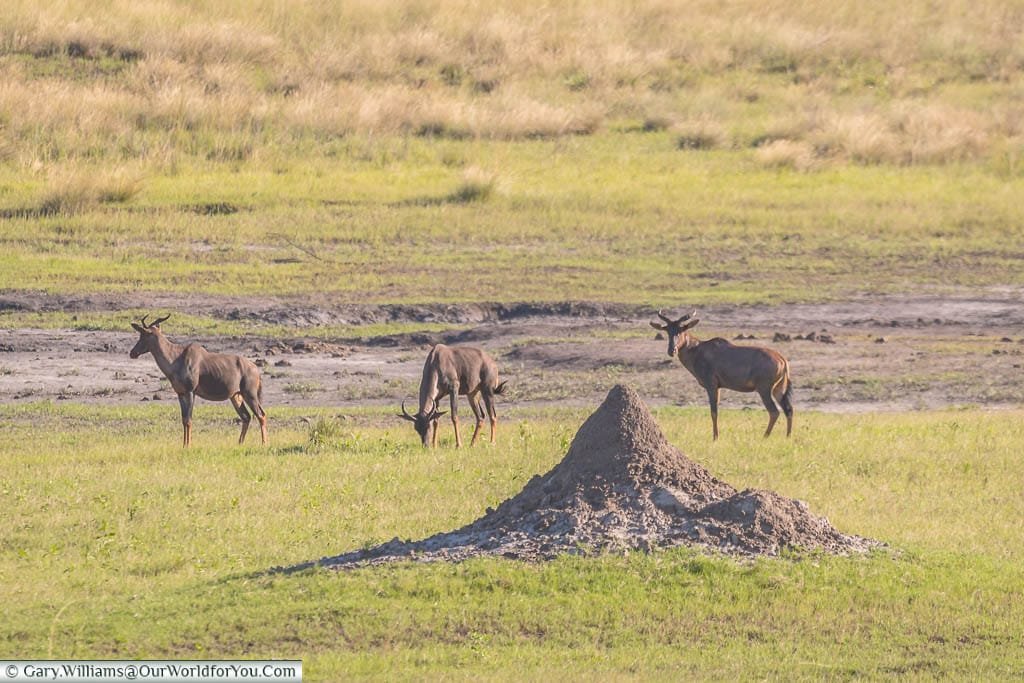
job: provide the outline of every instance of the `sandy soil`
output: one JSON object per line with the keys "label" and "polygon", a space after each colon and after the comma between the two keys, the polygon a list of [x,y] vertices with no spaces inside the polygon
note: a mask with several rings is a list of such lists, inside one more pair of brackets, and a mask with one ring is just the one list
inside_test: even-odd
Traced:
{"label": "sandy soil", "polygon": [[[257,305],[250,300],[160,297],[57,297],[20,293],[0,294],[0,311],[111,311],[141,308],[157,311],[185,310],[228,319],[306,326],[394,321],[451,323],[456,329],[443,333],[413,333],[386,337],[330,340],[221,337],[193,339],[214,350],[244,354],[264,365],[266,406],[324,406],[393,405],[416,394],[422,363],[431,342],[480,345],[494,355],[511,387],[504,407],[555,404],[594,406],[616,382],[633,386],[650,405],[705,405],[704,393],[678,362],[667,357],[667,345],[648,324],[655,312],[642,307],[594,303],[385,306],[338,305],[327,302],[272,300]],[[770,345],[790,358],[797,410],[861,411],[971,405],[1006,407],[1024,404],[1024,304],[1019,290],[1005,289],[945,297],[868,298],[827,304],[776,306],[717,306],[700,309],[698,337],[722,336],[737,343]],[[138,337],[134,332],[10,329],[0,331],[0,402],[62,400],[105,403],[175,399],[151,357],[130,360],[127,353]],[[722,407],[761,406],[756,396],[725,392]],[[175,331],[172,318],[164,332],[175,341],[188,341]]]}

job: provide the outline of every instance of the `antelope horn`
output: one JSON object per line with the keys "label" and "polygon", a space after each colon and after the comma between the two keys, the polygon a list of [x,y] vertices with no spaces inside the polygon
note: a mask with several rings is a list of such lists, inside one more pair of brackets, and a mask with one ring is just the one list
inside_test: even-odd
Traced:
{"label": "antelope horn", "polygon": [[662,319],[665,323],[670,324],[672,323],[671,319],[670,319],[666,316],[663,314],[662,309],[659,309],[657,313],[658,317]]}
{"label": "antelope horn", "polygon": [[142,326],[144,327],[148,327],[148,325],[146,322],[146,317],[147,319],[148,315],[143,315],[141,319]]}
{"label": "antelope horn", "polygon": [[428,411],[427,419],[432,420],[436,419],[445,414],[448,411],[438,411],[437,400],[432,398],[430,403],[431,407],[429,413]]}
{"label": "antelope horn", "polygon": [[676,321],[676,324],[680,323],[693,317],[696,313],[696,309],[695,309],[690,313],[685,315],[680,318]]}
{"label": "antelope horn", "polygon": [[171,316],[169,314],[157,319],[153,321],[150,326],[156,326],[165,321]]}
{"label": "antelope horn", "polygon": [[405,408],[404,403],[404,399],[401,405],[402,413],[401,417],[410,421],[415,421],[415,417],[409,414]]}

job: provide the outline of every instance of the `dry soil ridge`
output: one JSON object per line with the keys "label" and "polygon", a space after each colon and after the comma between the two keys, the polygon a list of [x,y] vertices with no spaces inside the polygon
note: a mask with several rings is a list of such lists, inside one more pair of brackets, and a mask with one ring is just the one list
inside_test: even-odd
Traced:
{"label": "dry soil ridge", "polygon": [[[321,325],[355,325],[389,322],[421,322],[463,324],[500,322],[530,318],[640,318],[654,315],[652,306],[611,302],[581,301],[380,304],[341,302],[316,296],[290,297],[251,297],[142,293],[66,295],[22,290],[0,291],[0,311],[53,312],[97,312],[151,310],[154,314],[181,311],[224,319],[296,326]],[[858,326],[1002,325],[1024,325],[1023,289],[1015,286],[948,293],[864,296],[822,303],[766,305],[717,305],[700,307],[728,326],[745,325],[756,327],[807,325]],[[682,307],[699,302],[680,302]]]}

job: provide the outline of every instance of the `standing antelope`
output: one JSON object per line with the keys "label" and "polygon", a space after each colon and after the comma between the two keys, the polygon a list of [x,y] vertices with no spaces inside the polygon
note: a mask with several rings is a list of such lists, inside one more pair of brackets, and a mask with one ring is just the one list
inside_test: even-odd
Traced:
{"label": "standing antelope", "polygon": [[439,401],[446,396],[450,396],[451,419],[455,430],[457,448],[462,445],[457,416],[457,395],[466,395],[476,418],[476,425],[471,441],[471,446],[475,443],[484,420],[485,408],[490,422],[490,442],[495,444],[497,417],[493,395],[503,394],[507,382],[498,383],[498,369],[494,360],[482,350],[470,347],[449,347],[443,344],[437,344],[432,348],[425,361],[420,388],[419,409],[415,417],[406,411],[403,400],[401,417],[413,422],[424,446],[437,446],[437,420],[446,413],[437,411]]}
{"label": "standing antelope", "polygon": [[718,413],[719,393],[721,388],[742,392],[758,392],[769,414],[769,420],[764,437],[769,436],[779,415],[775,400],[780,404],[787,420],[787,436],[791,435],[793,411],[791,402],[792,392],[788,362],[779,352],[763,347],[735,345],[720,337],[701,342],[687,331],[699,323],[699,319],[693,319],[696,310],[675,320],[668,319],[659,309],[658,316],[666,324],[650,323],[655,329],[666,331],[668,336],[668,355],[679,359],[682,364],[707,392],[710,405],[714,440],[718,438]]}
{"label": "standing antelope", "polygon": [[209,352],[197,343],[182,345],[173,343],[162,334],[159,325],[170,317],[165,316],[147,324],[145,315],[140,324],[130,323],[140,336],[129,356],[134,359],[146,353],[151,353],[160,369],[170,382],[179,400],[184,431],[183,446],[190,446],[194,395],[213,401],[230,400],[242,421],[239,444],[243,443],[251,418],[246,406],[255,414],[260,424],[262,443],[267,444],[267,417],[262,405],[262,384],[259,370],[253,362],[240,356]]}

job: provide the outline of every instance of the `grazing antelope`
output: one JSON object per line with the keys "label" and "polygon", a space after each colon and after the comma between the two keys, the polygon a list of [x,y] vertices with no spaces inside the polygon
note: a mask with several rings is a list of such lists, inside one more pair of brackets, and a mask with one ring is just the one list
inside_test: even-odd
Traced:
{"label": "grazing antelope", "polygon": [[485,410],[490,422],[490,443],[495,443],[497,416],[494,401],[494,395],[503,394],[507,382],[498,383],[498,369],[494,360],[482,350],[471,347],[451,347],[438,343],[432,348],[425,361],[420,388],[419,409],[415,416],[408,413],[403,403],[400,417],[413,422],[424,446],[437,446],[437,421],[446,411],[438,411],[439,401],[446,396],[450,396],[451,419],[455,430],[457,448],[462,445],[457,416],[457,395],[466,395],[476,418],[476,425],[471,441],[471,446],[475,443],[484,420]]}
{"label": "grazing antelope", "polygon": [[239,444],[243,443],[251,420],[247,406],[257,418],[260,424],[262,443],[267,444],[267,417],[262,405],[262,386],[260,372],[254,363],[241,356],[209,352],[196,342],[185,345],[175,344],[164,336],[158,326],[170,317],[165,316],[147,324],[145,315],[140,324],[130,323],[140,336],[129,356],[134,359],[146,353],[151,353],[160,369],[170,382],[179,400],[184,431],[183,446],[190,446],[194,395],[212,401],[230,400],[242,422]]}
{"label": "grazing antelope", "polygon": [[668,319],[659,309],[658,316],[665,324],[649,323],[656,329],[668,332],[668,356],[677,358],[707,392],[713,425],[713,437],[716,441],[719,435],[717,418],[720,388],[743,392],[758,392],[769,414],[769,420],[764,437],[769,436],[779,415],[776,399],[787,419],[787,436],[791,435],[793,411],[791,402],[792,392],[788,362],[780,353],[768,348],[752,346],[737,346],[720,337],[701,342],[687,331],[699,323],[694,311],[675,320]]}

